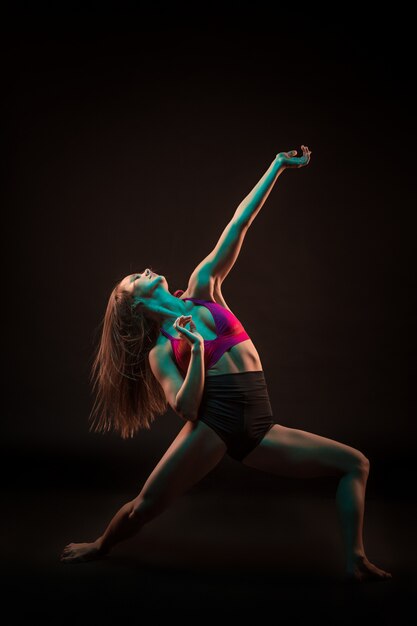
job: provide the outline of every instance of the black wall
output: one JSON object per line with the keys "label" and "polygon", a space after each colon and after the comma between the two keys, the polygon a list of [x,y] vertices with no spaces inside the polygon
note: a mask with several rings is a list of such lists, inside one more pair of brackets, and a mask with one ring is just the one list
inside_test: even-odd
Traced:
{"label": "black wall", "polygon": [[387,19],[365,24],[356,15],[334,18],[302,13],[276,17],[258,15],[256,25],[247,17],[245,26],[215,16],[191,28],[156,16],[110,31],[16,31],[3,36],[4,133],[4,249],[7,253],[3,278],[5,347],[2,358],[9,376],[3,399],[3,457],[13,461],[16,475],[56,482],[62,458],[75,459],[66,475],[86,482],[116,475],[122,484],[126,467],[145,472],[152,468],[183,423],[170,411],[132,441],[89,433],[87,419],[92,403],[88,377],[108,296],[116,281],[149,265],[166,276],[171,290],[185,288],[189,274],[213,246],[237,206],[267,168],[277,152],[308,145],[313,152],[309,168],[285,172],[251,227],[236,265],[223,284],[224,297],[250,333],[261,355],[277,422],[344,441],[364,451],[381,470],[380,481],[394,489],[387,467],[410,471],[416,433],[413,386],[415,289],[414,254],[414,82],[408,59],[412,47],[404,15],[401,23]]}

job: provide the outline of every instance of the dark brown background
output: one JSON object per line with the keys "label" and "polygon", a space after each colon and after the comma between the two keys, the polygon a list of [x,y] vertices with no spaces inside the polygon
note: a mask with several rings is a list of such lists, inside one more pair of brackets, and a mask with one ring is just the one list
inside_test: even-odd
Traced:
{"label": "dark brown background", "polygon": [[[35,509],[40,494],[62,524],[48,547],[50,561],[69,540],[83,540],[79,517],[89,517],[89,498],[81,513],[75,504],[63,527],[61,506],[69,505],[64,493],[100,493],[101,525],[126,501],[116,495],[134,496],[183,423],[171,410],[132,441],[89,433],[87,419],[92,403],[88,379],[100,324],[111,288],[119,278],[148,266],[165,275],[171,289],[184,288],[192,269],[211,249],[237,206],[265,171],[277,152],[308,145],[313,153],[309,168],[285,172],[251,227],[237,263],[223,284],[224,296],[253,339],[261,355],[277,423],[335,438],[360,449],[372,460],[368,496],[378,502],[410,503],[413,497],[415,434],[414,390],[415,326],[414,215],[414,82],[410,67],[411,39],[406,16],[365,21],[353,11],[341,18],[297,11],[276,16],[246,13],[242,27],[232,17],[213,12],[190,27],[180,17],[156,11],[149,19],[131,9],[113,30],[97,30],[79,14],[78,29],[66,29],[64,23],[49,32],[19,28],[3,37],[3,117],[5,136],[4,286],[5,342],[3,357],[10,377],[3,395],[3,438],[4,486],[10,502],[23,502],[22,515]],[[264,493],[265,501],[284,492],[334,494],[334,483],[285,480],[254,473],[227,458],[194,492],[208,498],[229,489],[242,494],[241,507],[250,506],[250,493]],[[397,548],[383,552],[400,531],[393,521],[388,540],[376,539],[375,560],[382,552],[388,570]],[[30,525],[48,536],[50,515]],[[107,490],[114,490],[115,507],[106,501]],[[78,537],[68,536],[69,526],[77,529]],[[299,538],[303,526],[291,531]],[[399,558],[397,568],[408,566]]]}

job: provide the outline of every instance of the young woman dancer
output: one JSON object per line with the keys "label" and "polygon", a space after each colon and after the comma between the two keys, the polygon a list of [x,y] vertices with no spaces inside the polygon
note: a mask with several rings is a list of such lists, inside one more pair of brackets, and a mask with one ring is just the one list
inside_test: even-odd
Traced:
{"label": "young woman dancer", "polygon": [[107,553],[118,543],[131,537],[215,467],[226,453],[247,466],[289,477],[339,476],[336,501],[344,543],[346,576],[352,580],[387,579],[392,575],[368,561],[363,542],[363,523],[366,487],[370,464],[366,456],[359,450],[325,437],[274,423],[266,382],[259,354],[243,326],[227,305],[221,291],[222,283],[235,263],[249,227],[266,200],[279,176],[288,168],[301,168],[309,163],[311,152],[302,145],[302,156],[297,156],[297,150],[279,153],[254,188],[237,208],[211,253],[199,263],[190,276],[186,291],[178,290],[171,295],[165,277],[147,269],[141,273],[129,275],[116,284],[110,296],[104,318],[101,341],[92,369],[92,377],[97,393],[92,413],[94,430],[104,432],[114,429],[124,438],[131,437],[141,428],[149,428],[156,415],[163,413],[169,405],[186,423],[154,469],[135,498],[123,505],[100,536],[92,543],[69,543],[60,555],[61,562],[71,563],[96,559]]}

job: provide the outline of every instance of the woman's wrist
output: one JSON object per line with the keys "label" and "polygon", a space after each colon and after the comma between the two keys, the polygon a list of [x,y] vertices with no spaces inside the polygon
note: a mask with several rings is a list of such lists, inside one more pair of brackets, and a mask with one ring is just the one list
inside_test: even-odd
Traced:
{"label": "woman's wrist", "polygon": [[283,159],[281,155],[279,154],[277,154],[275,158],[274,163],[277,167],[279,169],[285,169],[285,164]]}
{"label": "woman's wrist", "polygon": [[192,345],[191,352],[194,354],[201,354],[204,350],[204,344],[200,342],[201,343],[196,343]]}

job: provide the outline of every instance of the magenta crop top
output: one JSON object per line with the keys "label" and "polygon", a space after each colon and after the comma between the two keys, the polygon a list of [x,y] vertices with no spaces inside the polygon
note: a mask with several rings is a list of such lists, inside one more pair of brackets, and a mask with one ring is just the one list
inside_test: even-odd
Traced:
{"label": "magenta crop top", "polygon": [[[237,344],[250,338],[241,323],[233,313],[218,303],[190,297],[182,300],[190,300],[209,309],[213,316],[218,336],[214,339],[208,340],[204,340],[204,354],[205,370],[210,369],[228,349]],[[191,351],[190,346],[186,340],[182,338],[175,338],[161,328],[161,331],[171,342],[175,359],[180,370],[186,375],[188,368]]]}

